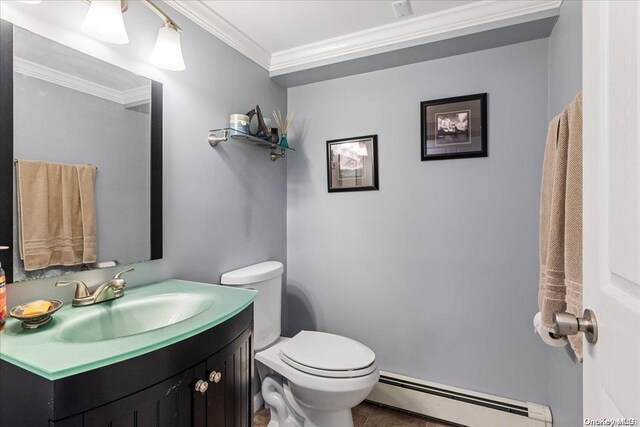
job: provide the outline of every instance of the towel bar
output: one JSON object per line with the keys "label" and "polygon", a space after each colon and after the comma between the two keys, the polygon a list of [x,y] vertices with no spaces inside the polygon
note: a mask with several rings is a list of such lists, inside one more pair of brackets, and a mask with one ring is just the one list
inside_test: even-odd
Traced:
{"label": "towel bar", "polygon": [[[93,166],[96,168],[96,172],[98,170],[98,166],[91,164],[85,164],[88,166]],[[49,162],[48,163],[60,164],[64,164],[66,163],[54,162]],[[19,160],[20,159],[14,159],[14,164],[16,164]]]}

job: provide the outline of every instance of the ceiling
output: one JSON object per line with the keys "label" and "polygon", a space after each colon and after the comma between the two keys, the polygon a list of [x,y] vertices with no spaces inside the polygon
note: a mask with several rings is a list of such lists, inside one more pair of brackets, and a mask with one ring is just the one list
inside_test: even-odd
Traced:
{"label": "ceiling", "polygon": [[[385,68],[545,37],[557,18],[562,0],[409,0],[413,13],[410,17],[395,18],[390,0],[154,0],[180,24],[189,19],[268,71],[270,76],[283,85],[290,87],[286,79],[295,78],[295,85]],[[81,1],[47,1],[36,7],[2,0],[1,14],[12,12],[15,19],[30,21],[31,16],[38,18],[38,25],[47,25],[48,20],[61,22],[75,32],[86,13],[87,5]],[[103,48],[98,43],[87,37],[86,46],[93,42],[93,49]],[[165,6],[169,6],[185,16],[180,16]]]}
{"label": "ceiling", "polygon": [[14,38],[14,56],[20,59],[20,65],[28,64],[32,67],[38,67],[40,74],[48,70],[97,85],[119,92],[126,92],[142,88],[149,92],[149,80],[141,76],[78,51],[19,27],[16,27]]}
{"label": "ceiling", "polygon": [[424,44],[458,36],[517,24],[558,14],[562,0],[410,0],[413,15],[395,19],[391,0],[165,0],[166,3],[269,71],[274,76]]}
{"label": "ceiling", "polygon": [[[301,46],[405,20],[411,18],[395,18],[390,0],[353,0],[347,1],[325,0],[304,0],[300,1],[282,0],[246,0],[242,1],[224,0],[202,0],[205,5],[229,22],[271,54]],[[414,17],[445,11],[453,13],[452,9],[474,2],[459,0],[410,0]]]}
{"label": "ceiling", "polygon": [[[14,31],[14,69],[16,78],[34,78],[105,99],[122,105],[126,108],[137,107],[139,112],[147,112],[150,95],[150,81],[143,77],[41,36],[17,26]],[[147,108],[139,108],[144,104]]]}

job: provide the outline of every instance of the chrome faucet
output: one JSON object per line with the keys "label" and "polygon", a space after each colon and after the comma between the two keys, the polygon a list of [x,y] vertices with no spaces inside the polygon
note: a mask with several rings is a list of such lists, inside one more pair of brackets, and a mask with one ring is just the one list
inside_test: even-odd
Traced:
{"label": "chrome faucet", "polygon": [[134,270],[134,268],[129,268],[129,269],[119,272],[111,279],[97,287],[93,292],[90,292],[86,284],[81,281],[59,281],[55,283],[55,286],[64,286],[74,284],[76,285],[75,295],[72,301],[72,306],[87,306],[122,297],[124,294],[125,281],[122,277],[123,274]]}

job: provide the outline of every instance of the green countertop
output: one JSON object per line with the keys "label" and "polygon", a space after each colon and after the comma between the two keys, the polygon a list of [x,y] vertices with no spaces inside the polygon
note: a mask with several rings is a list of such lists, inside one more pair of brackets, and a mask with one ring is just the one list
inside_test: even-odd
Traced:
{"label": "green countertop", "polygon": [[[4,330],[0,331],[0,359],[4,360],[50,380],[55,380],[126,360],[164,347],[198,334],[229,319],[251,304],[257,295],[257,291],[172,279],[150,284],[128,288],[122,298],[86,307],[73,307],[68,303],[53,315],[53,323],[39,329],[31,330],[23,329],[19,320],[8,318]],[[179,316],[168,325],[122,337],[110,337],[108,333],[99,335],[95,342],[80,334],[77,342],[70,331],[83,331],[83,324],[88,325],[87,330],[96,330],[96,324],[90,324],[108,318],[111,312],[117,313],[118,308],[127,307],[130,312],[139,313],[133,328],[154,312],[147,310],[145,302],[159,298],[166,301],[196,298],[199,302],[198,313],[181,321]]]}

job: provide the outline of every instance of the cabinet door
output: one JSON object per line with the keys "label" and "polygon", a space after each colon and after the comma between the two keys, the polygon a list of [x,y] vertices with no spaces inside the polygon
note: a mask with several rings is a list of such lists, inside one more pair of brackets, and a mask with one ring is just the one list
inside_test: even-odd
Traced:
{"label": "cabinet door", "polygon": [[84,413],[84,427],[124,427],[205,426],[206,395],[195,391],[195,384],[198,379],[203,379],[205,374],[205,366],[203,362],[197,366],[167,380],[127,397]]}
{"label": "cabinet door", "polygon": [[210,358],[206,362],[207,376],[210,381],[206,401],[207,427],[246,427],[252,425],[252,400],[251,391],[253,356],[252,340],[251,331],[247,331],[226,348]]}

